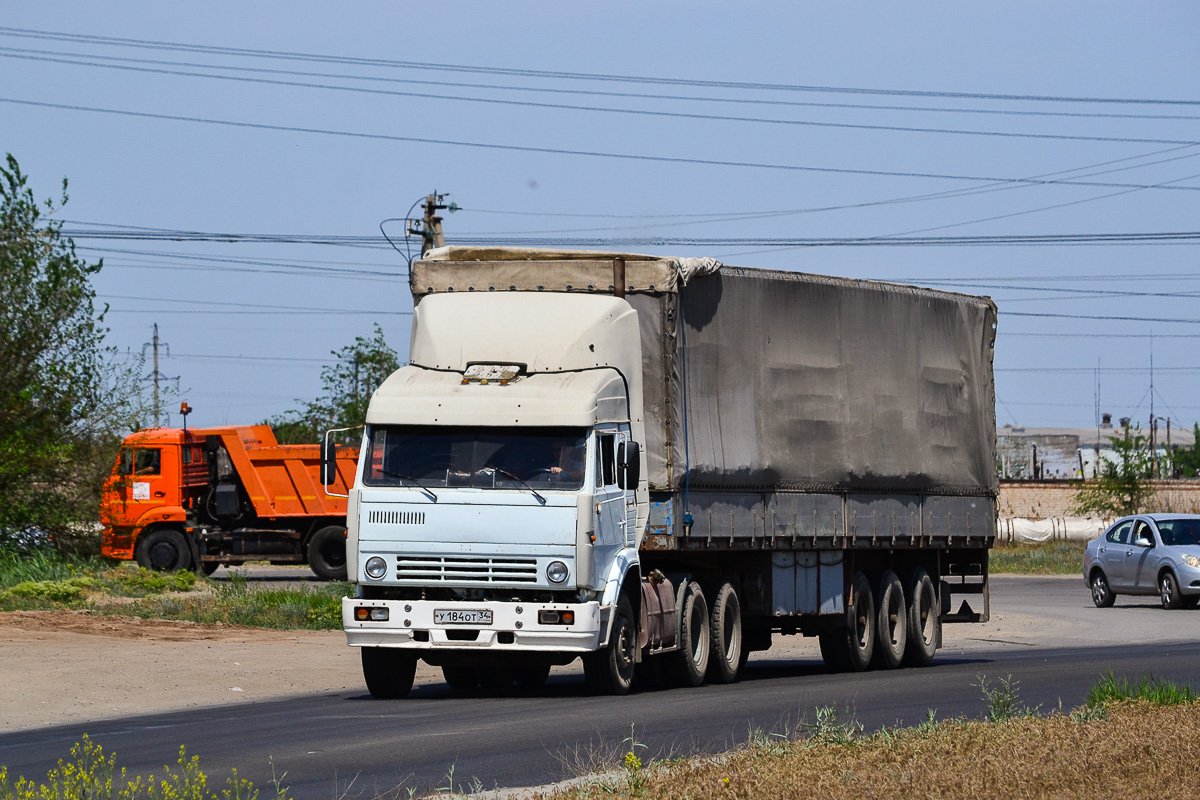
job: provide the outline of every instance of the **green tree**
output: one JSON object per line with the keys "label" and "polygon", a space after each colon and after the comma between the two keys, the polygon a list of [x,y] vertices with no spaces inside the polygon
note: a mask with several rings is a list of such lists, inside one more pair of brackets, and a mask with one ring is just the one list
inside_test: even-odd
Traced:
{"label": "green tree", "polygon": [[[104,344],[103,311],[97,311],[91,280],[103,263],[90,264],[76,256],[74,242],[61,234],[61,223],[48,218],[57,208],[51,199],[39,204],[12,154],[0,170],[0,452],[0,544],[27,529],[46,531],[63,543],[98,518],[98,492],[103,475],[111,466],[121,431],[129,429],[141,410],[136,371],[119,363],[114,350]],[[67,203],[67,179],[63,179],[60,205]]]}
{"label": "green tree", "polygon": [[320,441],[327,430],[334,428],[346,428],[363,425],[371,396],[381,383],[400,366],[396,352],[387,345],[382,329],[377,323],[370,337],[358,336],[353,343],[331,353],[335,360],[321,369],[322,395],[314,400],[304,402],[300,408],[268,420],[280,443],[310,443]]}
{"label": "green tree", "polygon": [[1193,446],[1189,448],[1180,448],[1169,454],[1170,464],[1170,473],[1172,477],[1187,478],[1200,477],[1200,423],[1194,423],[1193,434]]}
{"label": "green tree", "polygon": [[1125,428],[1121,435],[1110,435],[1109,440],[1110,446],[1117,456],[1116,462],[1103,457],[1099,477],[1080,484],[1075,499],[1074,512],[1082,514],[1094,513],[1121,516],[1137,513],[1144,509],[1155,491],[1152,482],[1154,467],[1147,436],[1143,435],[1138,426],[1133,429]]}

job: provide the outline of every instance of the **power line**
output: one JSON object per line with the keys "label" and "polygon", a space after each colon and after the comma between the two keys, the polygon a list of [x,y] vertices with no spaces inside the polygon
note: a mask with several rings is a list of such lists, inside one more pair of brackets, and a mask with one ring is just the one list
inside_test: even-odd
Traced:
{"label": "power line", "polygon": [[1200,141],[1156,138],[990,131],[856,123],[735,116],[648,109],[617,108],[484,97],[459,96],[442,93],[404,91],[230,75],[224,75],[151,67],[98,63],[73,59],[28,55],[6,52],[0,49],[0,57],[154,74],[170,75],[236,82],[336,91],[385,96],[556,110],[564,110],[679,119],[873,131],[1048,140],[1083,141],[1107,143],[1197,145]]}
{"label": "power line", "polygon": [[1167,318],[1132,316],[1102,315],[1087,315],[1052,313],[1016,312],[1000,310],[998,313],[1004,316],[1013,316],[1037,318],[1055,318],[1088,320],[1115,321],[1167,323],[1176,324],[1200,324],[1200,319],[1190,318]]}
{"label": "power line", "polygon": [[0,97],[0,102],[36,107],[117,115],[137,118],[187,122],[247,129],[305,133],[361,139],[438,145],[509,152],[525,152],[555,155],[566,155],[643,162],[701,165],[829,174],[858,175],[1034,185],[1094,186],[1108,188],[1139,188],[1182,191],[1200,191],[1200,186],[1162,186],[1074,180],[1052,180],[987,176],[968,176],[951,174],[841,168],[666,156],[541,147],[403,136],[217,119],[53,103]]}
{"label": "power line", "polygon": [[589,73],[464,65],[325,55],[286,51],[201,45],[86,34],[75,34],[0,26],[0,34],[18,37],[121,46],[146,49],[209,53],[260,58],[322,62],[421,70],[503,75],[561,80],[576,80],[788,92],[829,93],[887,96],[902,96],[1035,102],[1200,106],[1200,101],[1157,98],[1120,98],[988,93],[932,90],[889,89],[689,79],[624,75],[609,73]]}

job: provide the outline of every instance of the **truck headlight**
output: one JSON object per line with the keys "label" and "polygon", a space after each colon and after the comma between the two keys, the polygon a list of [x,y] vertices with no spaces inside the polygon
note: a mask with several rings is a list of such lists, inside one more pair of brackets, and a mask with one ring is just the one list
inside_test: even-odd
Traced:
{"label": "truck headlight", "polygon": [[368,559],[365,565],[365,572],[367,576],[373,579],[380,579],[385,575],[387,567],[386,562],[382,557],[375,556]]}
{"label": "truck headlight", "polygon": [[556,584],[564,582],[568,576],[568,569],[566,564],[561,561],[551,561],[546,568],[546,575],[549,581]]}

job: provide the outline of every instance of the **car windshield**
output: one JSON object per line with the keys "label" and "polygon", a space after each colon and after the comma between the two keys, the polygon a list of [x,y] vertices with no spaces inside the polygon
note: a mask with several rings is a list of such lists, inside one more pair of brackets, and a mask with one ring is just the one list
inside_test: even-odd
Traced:
{"label": "car windshield", "polygon": [[572,428],[475,428],[444,426],[377,426],[369,429],[370,459],[364,471],[363,484],[370,486],[394,486],[418,484],[423,487],[441,488],[456,487],[519,490],[527,487],[556,490],[578,490],[583,484],[587,430]]}
{"label": "car windshield", "polygon": [[1200,519],[1169,519],[1157,521],[1157,526],[1164,545],[1173,546],[1200,545]]}

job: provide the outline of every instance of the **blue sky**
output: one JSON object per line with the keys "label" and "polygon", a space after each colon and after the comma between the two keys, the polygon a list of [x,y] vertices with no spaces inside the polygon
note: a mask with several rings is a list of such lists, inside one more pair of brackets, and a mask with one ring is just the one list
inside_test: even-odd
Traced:
{"label": "blue sky", "polygon": [[[405,216],[412,203],[433,190],[449,192],[463,210],[446,218],[447,237],[635,240],[626,250],[716,257],[727,263],[909,282],[993,296],[1001,311],[996,360],[999,423],[1088,427],[1094,423],[1097,365],[1102,411],[1147,422],[1151,411],[1189,426],[1200,417],[1197,242],[1033,245],[1021,237],[1200,232],[1199,6],[1185,3],[828,4],[806,3],[487,3],[466,1],[442,6],[404,3],[9,4],[0,27],[0,149],[16,156],[41,197],[55,195],[62,176],[69,177],[71,201],[61,215],[76,230],[149,228],[230,233],[377,237],[381,220]],[[197,425],[257,422],[314,395],[328,354],[379,324],[405,357],[411,308],[401,255],[377,246],[115,240],[79,237],[81,254],[106,261],[96,283],[116,346],[139,352],[156,322],[171,351],[161,371],[178,378]],[[763,241],[893,237],[917,232],[927,236],[1012,236],[1020,243],[961,246],[775,246]]]}

